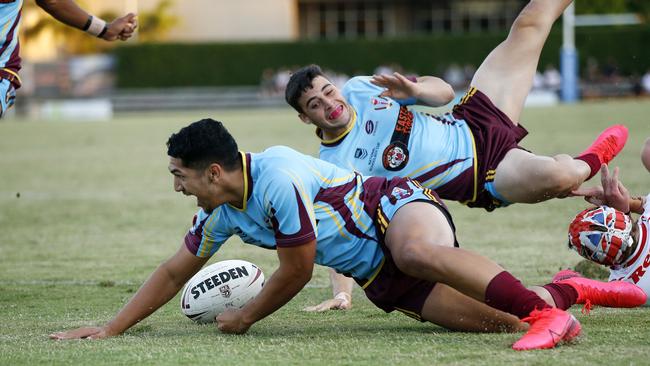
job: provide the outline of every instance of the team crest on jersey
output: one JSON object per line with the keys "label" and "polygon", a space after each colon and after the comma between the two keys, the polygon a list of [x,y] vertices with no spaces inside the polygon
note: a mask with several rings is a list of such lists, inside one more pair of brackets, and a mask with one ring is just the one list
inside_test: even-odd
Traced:
{"label": "team crest on jersey", "polygon": [[384,168],[391,171],[397,171],[402,169],[407,163],[409,159],[409,152],[407,147],[402,143],[398,141],[389,145],[384,151],[382,160]]}
{"label": "team crest on jersey", "polygon": [[382,97],[374,97],[372,98],[371,99],[371,103],[374,107],[375,110],[381,110],[386,109],[392,107],[393,103],[388,98]]}
{"label": "team crest on jersey", "polygon": [[375,130],[376,124],[374,121],[370,120],[367,120],[365,126],[365,132],[369,135],[371,135]]}
{"label": "team crest on jersey", "polygon": [[224,298],[228,298],[231,296],[232,292],[229,286],[230,285],[225,285],[218,288],[221,294]]}
{"label": "team crest on jersey", "polygon": [[391,196],[397,200],[405,199],[406,198],[410,197],[413,193],[413,191],[409,189],[409,190],[398,187],[394,187],[391,193]]}

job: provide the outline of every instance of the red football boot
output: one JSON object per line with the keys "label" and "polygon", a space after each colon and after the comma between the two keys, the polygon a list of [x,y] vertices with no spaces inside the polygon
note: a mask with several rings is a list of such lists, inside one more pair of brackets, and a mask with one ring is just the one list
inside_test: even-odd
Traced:
{"label": "red football boot", "polygon": [[624,147],[628,137],[628,129],[623,125],[613,125],[604,130],[588,148],[579,155],[580,156],[591,154],[595,154],[598,158],[601,164],[608,164]]}
{"label": "red football boot", "polygon": [[563,269],[565,270],[561,270],[555,274],[552,280],[552,283],[556,283],[562,281],[562,280],[574,277],[581,277],[583,276],[579,273],[575,271],[568,269]]}
{"label": "red football boot", "polygon": [[[646,303],[648,297],[641,288],[631,283],[623,281],[617,281],[603,282],[578,276],[558,280],[557,283],[570,285],[578,292],[577,304],[584,304],[587,310],[593,305],[608,307],[623,308],[631,308],[640,306]],[[559,272],[554,278],[560,274]]]}
{"label": "red football boot", "polygon": [[556,308],[547,308],[540,310],[533,310],[528,317],[521,320],[530,324],[529,329],[525,335],[512,345],[513,350],[528,350],[552,348],[562,342],[568,342],[574,339],[581,334],[581,325],[575,317],[566,311]]}

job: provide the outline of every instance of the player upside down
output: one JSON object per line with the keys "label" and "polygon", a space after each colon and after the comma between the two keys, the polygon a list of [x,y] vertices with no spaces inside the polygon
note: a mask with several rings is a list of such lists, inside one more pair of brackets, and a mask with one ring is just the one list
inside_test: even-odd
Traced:
{"label": "player upside down", "polygon": [[[407,176],[434,190],[444,199],[459,201],[471,207],[482,207],[489,211],[514,203],[536,203],[558,197],[565,197],[598,172],[601,164],[610,162],[623,148],[629,134],[623,125],[614,125],[602,132],[591,145],[576,157],[560,154],[550,157],[533,154],[518,145],[528,132],[519,122],[526,98],[531,88],[542,48],[553,24],[571,2],[567,0],[532,0],[524,8],[513,23],[508,37],[489,54],[477,70],[471,82],[471,88],[450,113],[438,116],[408,106],[414,103],[433,107],[448,104],[454,97],[454,89],[441,79],[431,76],[409,79],[400,74],[353,78],[340,90],[331,83],[315,65],[304,67],[293,74],[286,88],[286,100],[298,113],[302,122],[315,125],[321,141],[320,158],[365,175],[393,177]],[[336,298],[324,302],[314,309],[345,308],[350,306],[352,282],[335,273],[330,273]]]}

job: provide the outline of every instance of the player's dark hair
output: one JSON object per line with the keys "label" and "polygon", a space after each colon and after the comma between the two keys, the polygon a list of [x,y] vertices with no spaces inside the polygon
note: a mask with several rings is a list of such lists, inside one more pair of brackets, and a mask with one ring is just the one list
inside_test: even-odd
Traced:
{"label": "player's dark hair", "polygon": [[305,66],[294,72],[291,76],[287,84],[285,91],[285,101],[300,113],[304,113],[302,109],[299,105],[298,100],[301,96],[308,88],[312,88],[312,80],[318,76],[321,76],[327,78],[319,66],[311,63],[311,65]]}
{"label": "player's dark hair", "polygon": [[237,144],[234,139],[221,122],[210,119],[203,119],[182,128],[179,132],[171,135],[167,142],[167,154],[174,158],[180,159],[185,166],[194,169],[204,169],[213,163],[217,163],[227,170],[233,170],[237,167],[240,157]]}

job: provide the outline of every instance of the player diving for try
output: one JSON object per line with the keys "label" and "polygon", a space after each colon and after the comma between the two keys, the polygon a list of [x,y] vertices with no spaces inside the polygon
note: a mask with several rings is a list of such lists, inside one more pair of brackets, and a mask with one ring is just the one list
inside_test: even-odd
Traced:
{"label": "player diving for try", "polygon": [[[624,126],[614,125],[603,131],[591,145],[576,157],[560,154],[551,157],[536,155],[520,147],[519,143],[528,132],[519,123],[526,98],[531,88],[541,51],[553,23],[572,1],[568,0],[531,0],[515,20],[506,39],[487,56],[474,75],[470,89],[450,113],[438,116],[410,109],[408,105],[414,103],[434,107],[448,104],[455,96],[450,84],[429,75],[410,80],[399,73],[353,78],[340,90],[331,83],[315,64],[305,67],[293,73],[286,89],[286,100],[298,113],[302,122],[315,125],[321,141],[319,157],[334,164],[366,174],[390,177],[407,176],[434,190],[444,199],[459,201],[471,207],[482,207],[489,211],[513,203],[535,203],[557,197],[564,197],[598,172],[600,166],[612,160],[624,147],[628,133]],[[331,272],[335,297],[311,309],[349,308],[353,281]]]}
{"label": "player diving for try", "polygon": [[473,252],[459,248],[450,214],[434,192],[407,178],[367,177],[284,147],[272,147],[260,153],[240,153],[234,139],[220,122],[206,119],[191,124],[170,137],[167,144],[175,191],[196,197],[199,210],[190,229],[177,253],[158,267],[133,297],[114,318],[102,327],[88,327],[52,334],[53,339],[100,338],[118,335],[148,316],[175,296],[182,287],[232,235],[238,235],[245,243],[276,250],[280,264],[256,297],[239,310],[227,310],[216,317],[217,327],[224,333],[244,333],[256,322],[273,313],[293,298],[311,278],[314,263],[330,266],[353,277],[374,304],[387,312],[398,310],[416,319],[431,322],[452,329],[475,331],[525,330],[522,320],[530,324],[526,334],[511,346],[517,350],[549,348],[578,336],[582,330],[579,322],[564,310],[573,303],[591,301],[610,306],[637,306],[646,300],[645,294],[635,285],[623,282],[611,283],[582,279],[547,285],[530,290],[496,263]]}

